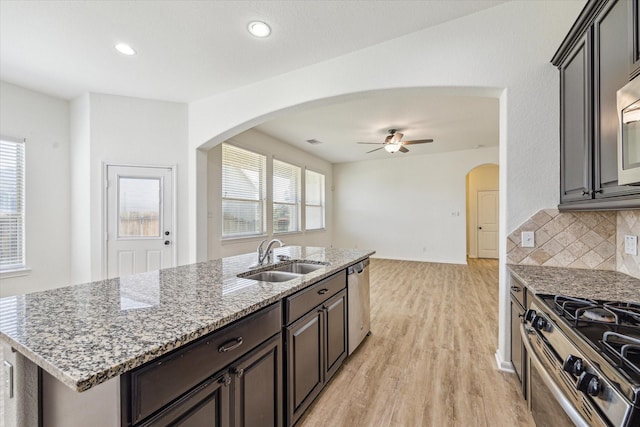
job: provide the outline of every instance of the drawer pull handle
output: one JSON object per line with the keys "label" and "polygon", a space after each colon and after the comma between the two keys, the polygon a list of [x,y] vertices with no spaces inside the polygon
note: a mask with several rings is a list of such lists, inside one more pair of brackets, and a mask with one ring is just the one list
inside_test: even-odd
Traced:
{"label": "drawer pull handle", "polygon": [[318,292],[318,294],[322,295],[328,292],[328,289],[326,288],[322,288],[324,289],[320,289]]}
{"label": "drawer pull handle", "polygon": [[521,289],[519,287],[515,286],[511,286],[511,291],[516,292],[521,292]]}
{"label": "drawer pull handle", "polygon": [[222,344],[218,349],[219,353],[222,353],[230,351],[235,349],[242,345],[243,341],[243,337],[238,337]]}

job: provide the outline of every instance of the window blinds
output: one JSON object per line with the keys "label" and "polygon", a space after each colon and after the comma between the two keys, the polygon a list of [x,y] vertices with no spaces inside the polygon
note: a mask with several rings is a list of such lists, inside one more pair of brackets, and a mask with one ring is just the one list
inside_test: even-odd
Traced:
{"label": "window blinds", "polygon": [[266,156],[262,155],[227,144],[222,144],[222,205],[223,217],[222,238],[247,236],[264,234],[266,221],[265,201],[266,197]]}
{"label": "window blinds", "polygon": [[308,170],[305,170],[305,222],[307,230],[321,229],[325,228],[325,175]]}
{"label": "window blinds", "polygon": [[278,160],[273,159],[273,230],[274,234],[279,233],[300,231],[301,179],[301,168]]}
{"label": "window blinds", "polygon": [[25,268],[25,146],[24,142],[16,139],[0,137],[0,271],[13,270]]}

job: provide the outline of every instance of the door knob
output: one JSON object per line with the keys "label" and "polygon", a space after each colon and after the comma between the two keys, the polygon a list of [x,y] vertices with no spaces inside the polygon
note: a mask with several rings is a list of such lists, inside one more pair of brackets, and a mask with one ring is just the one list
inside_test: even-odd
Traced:
{"label": "door knob", "polygon": [[170,241],[169,240],[165,240],[164,243],[164,245],[170,245]]}

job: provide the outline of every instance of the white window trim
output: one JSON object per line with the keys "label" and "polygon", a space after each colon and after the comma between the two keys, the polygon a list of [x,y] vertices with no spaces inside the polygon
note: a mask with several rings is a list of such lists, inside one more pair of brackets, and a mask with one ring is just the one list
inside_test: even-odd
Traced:
{"label": "white window trim", "polygon": [[[304,187],[304,231],[307,232],[326,231],[326,173],[313,170],[305,167],[305,171],[303,183]],[[307,203],[306,194],[306,173],[307,171],[315,173],[323,176],[324,180],[323,185],[323,202],[319,205]],[[306,212],[307,206],[318,207],[322,208],[323,218],[323,226],[319,228],[307,228],[306,217]]]}
{"label": "white window trim", "polygon": [[[303,189],[304,183],[303,170],[307,170],[304,167],[288,161],[272,156],[271,163],[271,173],[270,180],[271,188],[270,211],[272,216],[270,225],[271,229],[271,234],[274,236],[278,236],[300,234],[304,232],[304,227],[303,220],[305,214],[304,210]],[[298,195],[295,202],[276,202],[273,197],[274,189],[274,175],[273,170],[274,168],[273,163],[276,161],[299,169]],[[292,206],[297,206],[298,218],[298,230],[277,232],[274,230],[273,217],[275,204],[279,205]]]}
{"label": "white window trim", "polygon": [[260,200],[225,198],[220,193],[220,213],[222,218],[224,217],[223,200],[237,200],[255,202],[261,202],[263,207],[263,224],[261,233],[257,234],[253,234],[226,236],[224,234],[224,225],[220,223],[220,240],[222,244],[230,244],[238,242],[263,239],[269,237],[269,197],[270,193],[269,186],[269,182],[270,164],[269,160],[270,156],[265,153],[249,148],[242,146],[242,144],[237,144],[227,141],[220,144],[220,183],[222,187],[222,166],[224,161],[224,157],[222,153],[222,146],[226,145],[253,153],[254,154],[265,157],[264,185],[266,194],[263,194]]}
{"label": "white window trim", "polygon": [[23,199],[22,214],[23,218],[22,225],[23,228],[22,233],[22,259],[23,263],[13,268],[4,270],[0,270],[0,278],[9,278],[29,275],[33,271],[27,264],[27,253],[26,249],[27,243],[26,210],[26,163],[26,138],[20,138],[4,135],[0,135],[0,139],[9,142],[20,143],[24,144],[23,183]]}

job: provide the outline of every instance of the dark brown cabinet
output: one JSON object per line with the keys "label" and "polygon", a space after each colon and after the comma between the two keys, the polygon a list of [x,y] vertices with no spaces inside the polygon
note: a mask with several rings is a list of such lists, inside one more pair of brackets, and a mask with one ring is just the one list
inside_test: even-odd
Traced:
{"label": "dark brown cabinet", "polygon": [[552,61],[560,70],[560,139],[561,143],[560,182],[560,210],[573,210],[618,209],[640,207],[640,187],[618,185],[616,92],[629,81],[637,60],[637,23],[631,2],[624,0],[591,0],[587,4],[558,51]]}
{"label": "dark brown cabinet", "polygon": [[193,427],[226,427],[230,425],[230,389],[231,377],[225,373],[208,380],[151,418],[138,425],[142,427],[159,427],[170,426]]}
{"label": "dark brown cabinet", "polygon": [[631,49],[631,57],[630,61],[631,65],[629,73],[631,78],[633,78],[640,74],[640,0],[630,0],[629,3],[629,40],[629,45]]}
{"label": "dark brown cabinet", "polygon": [[287,325],[285,329],[287,410],[287,425],[294,425],[341,366],[347,355],[347,332],[346,273],[342,271],[288,298],[285,302],[285,317]]}
{"label": "dark brown cabinet", "polygon": [[560,119],[561,123],[560,135],[561,139],[561,203],[591,199],[591,183],[592,171],[592,144],[590,124],[591,108],[592,104],[590,86],[591,78],[590,56],[591,47],[589,31],[576,45],[559,67],[560,73],[561,111]]}
{"label": "dark brown cabinet", "polygon": [[211,334],[197,340],[126,374],[121,377],[122,426],[164,426],[168,425],[203,426],[281,426],[283,418],[282,345],[282,318],[281,303],[276,303]]}
{"label": "dark brown cabinet", "polygon": [[277,335],[242,359],[232,365],[230,372],[232,378],[233,400],[233,425],[239,427],[249,427],[254,426],[275,427],[283,425],[283,410],[282,389],[283,367],[281,335]]}
{"label": "dark brown cabinet", "polygon": [[521,336],[520,327],[525,313],[526,299],[526,288],[512,276],[510,278],[510,284],[511,324],[511,362],[518,379],[521,384],[521,391],[526,399],[527,397],[525,392],[526,388],[525,380],[526,376],[524,371],[526,368],[526,351]]}

